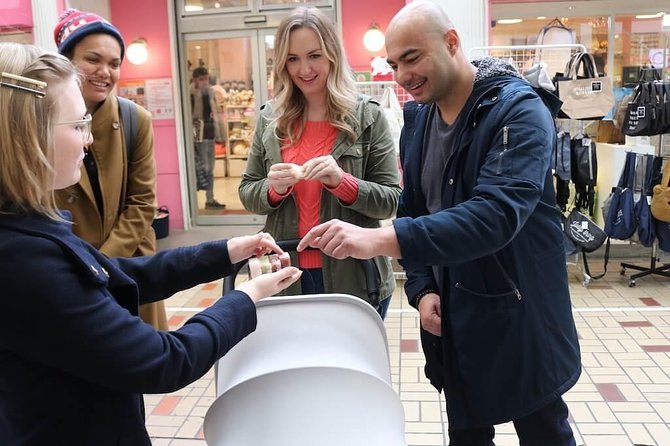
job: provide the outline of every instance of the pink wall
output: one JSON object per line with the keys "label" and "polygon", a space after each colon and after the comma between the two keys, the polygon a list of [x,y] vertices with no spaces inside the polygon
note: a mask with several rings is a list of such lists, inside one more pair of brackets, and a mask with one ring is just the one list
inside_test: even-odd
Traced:
{"label": "pink wall", "polygon": [[[162,78],[172,78],[176,83],[176,74],[172,73],[171,68],[167,2],[163,0],[110,0],[111,21],[119,28],[127,44],[138,38],[146,39],[149,50],[149,60],[143,65],[137,66],[125,61],[122,67],[121,80],[132,80]],[[358,0],[342,0],[342,26],[346,51],[351,65],[356,70],[369,71],[371,57],[384,54],[384,50],[373,54],[364,49],[362,42],[363,35],[373,21],[377,23],[383,31],[394,14],[405,4],[405,0],[387,0],[383,2],[366,2]],[[183,206],[181,200],[176,123],[175,119],[153,121],[158,175],[158,197],[160,205],[167,205],[170,209],[170,224],[172,228],[183,228]],[[181,98],[174,98],[175,102]]]}
{"label": "pink wall", "polygon": [[2,0],[0,3],[0,31],[4,32],[18,30],[24,31],[31,30],[33,26],[31,0]]}
{"label": "pink wall", "polygon": [[358,0],[341,0],[342,12],[342,27],[345,50],[350,64],[355,71],[370,71],[370,62],[373,57],[386,55],[384,49],[374,53],[370,52],[363,47],[363,36],[373,22],[377,23],[384,33],[388,23],[395,14],[406,4],[405,0],[364,1]]}
{"label": "pink wall", "polygon": [[[174,83],[176,79],[171,70],[171,54],[167,3],[163,0],[148,0],[144,1],[128,0],[110,0],[111,21],[120,29],[127,46],[136,38],[145,38],[149,52],[149,60],[144,65],[134,65],[125,60],[122,66],[121,80],[172,78]],[[181,198],[176,123],[175,119],[153,120],[158,179],[157,191],[159,205],[167,205],[170,210],[170,227],[179,229],[183,228],[183,209]],[[180,98],[173,98],[174,102]]]}

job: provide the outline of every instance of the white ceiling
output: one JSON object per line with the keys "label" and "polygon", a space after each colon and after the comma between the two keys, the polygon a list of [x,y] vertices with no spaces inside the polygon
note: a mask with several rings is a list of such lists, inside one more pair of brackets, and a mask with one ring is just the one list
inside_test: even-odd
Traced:
{"label": "white ceiling", "polygon": [[554,17],[562,17],[616,15],[650,14],[660,12],[670,13],[670,1],[666,0],[582,0],[580,1],[567,1],[495,4],[491,5],[491,19],[496,20],[507,18],[523,18],[539,16]]}

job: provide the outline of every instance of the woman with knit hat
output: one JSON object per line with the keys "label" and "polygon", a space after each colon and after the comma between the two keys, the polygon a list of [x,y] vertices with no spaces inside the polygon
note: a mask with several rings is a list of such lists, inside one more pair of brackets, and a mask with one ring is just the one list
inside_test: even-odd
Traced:
{"label": "woman with knit hat", "polygon": [[[150,113],[137,105],[137,128],[133,147],[126,147],[126,137],[119,107],[119,100],[112,92],[118,80],[125,50],[124,40],[116,27],[96,14],[68,8],[63,14],[54,30],[54,38],[59,52],[71,60],[82,74],[82,91],[88,113],[93,116],[92,129],[94,141],[88,148],[79,183],[57,193],[56,197],[59,208],[71,211],[74,224],[74,232],[109,257],[133,257],[153,254],[156,250],[156,241],[152,223],[156,208],[154,148]],[[168,330],[163,301],[140,307],[140,315],[144,321],[161,330]]]}

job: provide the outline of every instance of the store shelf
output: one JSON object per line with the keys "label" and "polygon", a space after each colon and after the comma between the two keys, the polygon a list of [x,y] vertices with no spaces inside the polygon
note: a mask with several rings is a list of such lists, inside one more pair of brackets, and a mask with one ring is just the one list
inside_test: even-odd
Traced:
{"label": "store shelf", "polygon": [[246,164],[247,156],[247,152],[250,148],[253,135],[253,114],[255,110],[255,104],[252,102],[246,102],[242,104],[224,104],[224,129],[226,137],[228,149],[224,162],[226,176],[239,176],[243,168]]}

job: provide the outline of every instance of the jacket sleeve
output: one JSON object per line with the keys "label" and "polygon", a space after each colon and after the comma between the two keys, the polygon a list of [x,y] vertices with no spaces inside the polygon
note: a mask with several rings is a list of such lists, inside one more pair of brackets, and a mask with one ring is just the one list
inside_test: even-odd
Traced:
{"label": "jacket sleeve", "polygon": [[385,117],[381,106],[374,102],[368,102],[366,106],[372,115],[373,120],[369,131],[370,139],[368,144],[364,144],[368,152],[363,154],[366,159],[363,175],[358,182],[358,197],[351,205],[345,206],[361,214],[374,219],[387,219],[395,216],[398,204],[398,200],[401,190],[399,168],[394,143]]}
{"label": "jacket sleeve", "polygon": [[494,124],[489,127],[473,130],[479,132],[487,131],[491,133],[490,141],[489,148],[481,148],[485,154],[471,198],[452,207],[434,214],[413,218],[399,218],[394,223],[400,246],[404,265],[451,265],[469,261],[497,252],[511,241],[520,231],[540,201],[549,165],[551,142],[555,136],[553,120],[548,110],[536,94],[525,91],[513,91],[497,109],[489,111],[488,116],[496,116]]}
{"label": "jacket sleeve", "polygon": [[[109,292],[106,283],[97,282],[88,277],[79,264],[63,253],[63,249],[55,243],[35,237],[25,237],[20,243],[22,255],[0,269],[3,286],[4,309],[0,314],[0,341],[2,348],[28,361],[44,364],[87,381],[120,391],[143,393],[162,393],[174,391],[198,379],[222,356],[233,346],[255,329],[256,321],[255,306],[246,294],[236,291],[230,293],[207,309],[190,318],[179,330],[168,332],[157,331],[121,306]],[[10,277],[28,277],[34,277],[40,280],[11,280]],[[170,269],[161,272],[162,279],[169,280]]]}
{"label": "jacket sleeve", "polygon": [[252,145],[248,157],[245,172],[244,172],[238,189],[241,202],[247,211],[261,215],[266,215],[275,210],[281,205],[281,201],[277,206],[272,206],[268,200],[268,195],[269,183],[267,176],[266,160],[269,155],[263,135],[265,133],[272,115],[271,105],[268,103],[261,108],[260,116],[255,130]]}
{"label": "jacket sleeve", "polygon": [[[138,248],[146,237],[153,237],[153,230],[151,226],[155,215],[156,207],[156,173],[154,147],[151,119],[149,112],[138,106],[138,133],[135,146],[131,151],[132,159],[127,161],[128,165],[124,200],[122,204],[122,211],[106,240],[100,248],[101,252],[110,257],[122,256],[127,257],[135,255]],[[154,242],[149,250],[145,254],[151,254],[155,249]],[[124,147],[118,149],[126,151]]]}
{"label": "jacket sleeve", "polygon": [[227,240],[205,242],[195,246],[180,247],[162,251],[150,256],[130,257],[115,257],[108,260],[121,270],[137,284],[140,298],[140,304],[144,304],[167,298],[182,290],[190,288],[196,285],[220,279],[232,273],[233,267],[228,256]]}

